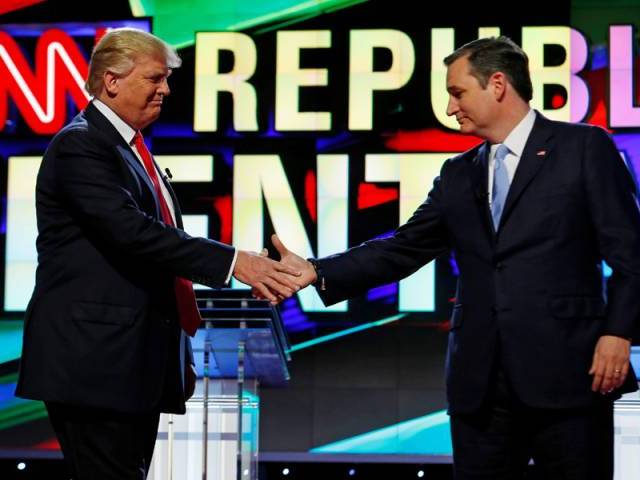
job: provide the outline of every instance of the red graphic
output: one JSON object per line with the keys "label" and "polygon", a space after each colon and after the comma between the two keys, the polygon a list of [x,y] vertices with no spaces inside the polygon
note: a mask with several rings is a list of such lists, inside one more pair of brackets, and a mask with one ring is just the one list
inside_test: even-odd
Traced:
{"label": "red graphic", "polygon": [[110,29],[106,28],[102,27],[103,28],[97,28],[95,34],[95,43],[96,45],[109,30]]}
{"label": "red graphic", "polygon": [[447,132],[434,128],[423,129],[425,130],[413,131],[401,131],[389,137],[385,143],[390,150],[404,152],[463,152],[479,144],[482,140],[478,137],[456,133]]}
{"label": "red graphic", "polygon": [[590,71],[585,73],[585,78],[589,87],[590,92],[592,109],[590,114],[588,114],[584,121],[590,124],[599,126],[612,132],[608,127],[608,115],[606,103],[608,84],[608,75],[607,68],[601,68],[599,69]]}
{"label": "red graphic", "polygon": [[3,14],[9,13],[9,12],[25,8],[39,3],[42,3],[46,0],[3,0],[0,4],[0,15]]}
{"label": "red graphic", "polygon": [[305,179],[305,201],[307,209],[313,221],[317,223],[317,189],[315,172],[311,171],[306,172]]}
{"label": "red graphic", "polygon": [[33,448],[40,450],[60,450],[60,446],[58,442],[55,438],[50,439],[50,440],[34,445]]}
{"label": "red graphic", "polygon": [[357,205],[358,209],[363,209],[373,207],[387,202],[396,201],[399,197],[398,189],[394,187],[384,188],[378,187],[373,184],[363,182],[359,185],[358,190]]}
{"label": "red graphic", "polygon": [[232,244],[232,202],[230,194],[225,196],[218,197],[213,200],[213,205],[219,216],[220,224],[220,241],[227,244]]}
{"label": "red graphic", "polygon": [[44,32],[38,41],[35,58],[35,74],[25,58],[20,48],[12,37],[6,33],[0,31],[0,127],[4,128],[7,118],[7,96],[11,97],[29,127],[37,134],[53,134],[63,126],[66,118],[66,108],[65,97],[68,92],[78,108],[82,109],[87,105],[89,97],[83,86],[88,72],[88,63],[75,41],[64,30],[52,29]]}
{"label": "red graphic", "polygon": [[566,102],[566,98],[562,95],[560,94],[556,94],[552,96],[551,101],[552,106],[554,109],[558,109],[564,106]]}

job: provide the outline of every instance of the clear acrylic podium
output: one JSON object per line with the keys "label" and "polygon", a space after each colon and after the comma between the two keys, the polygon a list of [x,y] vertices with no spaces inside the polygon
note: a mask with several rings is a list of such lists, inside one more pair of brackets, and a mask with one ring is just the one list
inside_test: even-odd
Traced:
{"label": "clear acrylic podium", "polygon": [[[614,480],[624,480],[640,478],[640,391],[626,394],[614,404]],[[636,375],[640,374],[640,346],[633,346],[631,350],[631,363],[635,371]]]}
{"label": "clear acrylic podium", "polygon": [[148,479],[155,480],[256,480],[259,431],[259,386],[282,387],[288,383],[289,344],[278,310],[266,301],[253,299],[249,290],[219,290],[215,291],[201,291],[197,293],[203,324],[192,340],[196,368],[200,375],[194,396],[187,402],[185,415],[161,415],[158,436]]}

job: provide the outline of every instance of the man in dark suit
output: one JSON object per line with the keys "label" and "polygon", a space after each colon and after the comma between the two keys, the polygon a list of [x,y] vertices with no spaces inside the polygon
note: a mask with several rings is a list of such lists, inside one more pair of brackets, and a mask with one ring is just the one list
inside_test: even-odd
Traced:
{"label": "man in dark suit", "polygon": [[36,207],[39,233],[37,243],[39,258],[34,292],[25,316],[24,343],[16,395],[44,401],[74,479],[144,479],[150,464],[160,412],[183,413],[195,384],[189,335],[193,335],[200,321],[191,280],[216,288],[226,285],[232,275],[276,300],[270,290],[286,297],[297,289],[291,269],[262,256],[207,239],[191,237],[183,231],[179,203],[142,140],[141,131],[159,116],[163,99],[169,94],[168,76],[181,62],[172,48],[153,35],[134,29],[115,29],[106,34],[96,46],[91,58],[87,88],[94,98],[87,108],[53,138],[46,152],[37,178]]}
{"label": "man in dark suit", "polygon": [[[446,370],[446,383],[453,442],[455,479],[508,480],[522,478],[529,459],[533,458],[544,479],[599,480],[612,479],[613,465],[612,403],[621,393],[638,389],[635,375],[629,364],[631,336],[640,315],[640,221],[634,181],[613,142],[601,128],[550,121],[529,108],[532,91],[526,54],[509,39],[502,37],[473,41],[447,57],[448,115],[455,115],[462,132],[481,136],[486,142],[445,162],[427,198],[406,224],[398,228],[389,238],[371,240],[342,253],[309,262],[288,251],[276,236],[273,240],[285,264],[301,270],[303,283],[314,283],[326,305],[358,295],[370,288],[406,277],[428,262],[450,250],[454,250],[460,273],[450,328]],[[601,265],[603,259],[614,269],[605,294]]]}

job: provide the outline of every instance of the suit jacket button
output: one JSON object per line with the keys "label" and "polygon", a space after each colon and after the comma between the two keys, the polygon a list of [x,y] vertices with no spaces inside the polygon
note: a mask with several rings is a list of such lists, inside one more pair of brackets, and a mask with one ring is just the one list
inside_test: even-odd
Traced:
{"label": "suit jacket button", "polygon": [[501,262],[497,262],[495,265],[495,270],[499,271],[503,269],[504,268],[504,264]]}

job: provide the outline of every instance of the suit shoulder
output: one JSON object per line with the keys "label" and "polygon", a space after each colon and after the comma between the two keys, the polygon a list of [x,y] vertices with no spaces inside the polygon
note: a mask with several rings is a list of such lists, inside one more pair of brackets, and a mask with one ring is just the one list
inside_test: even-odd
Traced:
{"label": "suit shoulder", "polygon": [[474,147],[464,152],[458,154],[454,156],[447,159],[443,166],[443,170],[446,168],[453,168],[466,166],[478,156],[480,150],[485,143],[480,143]]}
{"label": "suit shoulder", "polygon": [[88,122],[82,111],[68,124],[59,131],[52,139],[47,150],[49,152],[77,153],[94,151],[96,149],[103,149],[108,147],[108,143],[95,126]]}
{"label": "suit shoulder", "polygon": [[599,126],[583,123],[574,123],[561,121],[547,120],[547,121],[556,134],[560,136],[560,138],[570,138],[577,137],[586,138],[591,136],[602,137],[610,137],[609,133],[603,128]]}
{"label": "suit shoulder", "polygon": [[71,134],[76,134],[81,135],[89,131],[89,125],[83,111],[78,114],[72,120],[54,135],[52,141],[59,141],[67,136]]}
{"label": "suit shoulder", "polygon": [[477,145],[466,151],[459,154],[453,157],[451,157],[450,161],[454,162],[472,160],[478,155],[479,151],[484,144],[484,142],[482,142]]}

